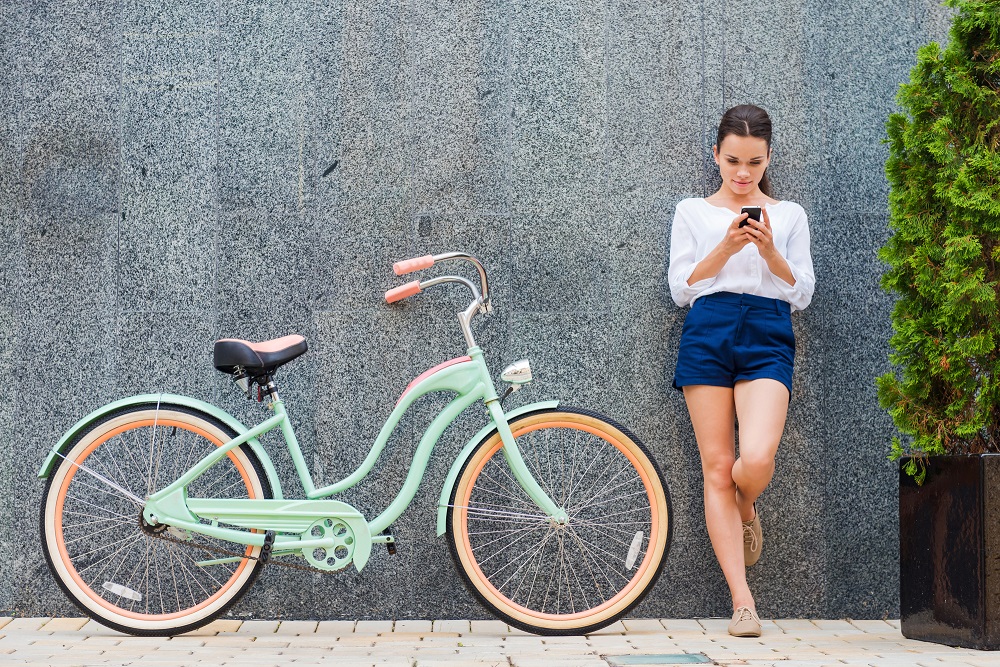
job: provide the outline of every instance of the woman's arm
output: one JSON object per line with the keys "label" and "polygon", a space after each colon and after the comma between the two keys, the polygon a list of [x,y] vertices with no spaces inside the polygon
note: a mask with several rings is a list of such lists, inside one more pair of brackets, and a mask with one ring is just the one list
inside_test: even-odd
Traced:
{"label": "woman's arm", "polygon": [[696,262],[697,242],[691,229],[691,222],[679,205],[675,213],[671,235],[671,251],[668,278],[673,299],[680,306],[689,305],[697,295],[712,284],[730,258],[741,250],[751,239],[747,231],[750,227],[739,228],[739,223],[746,218],[746,214],[741,214],[735,218],[727,229],[724,238],[706,257]]}
{"label": "woman's arm", "polygon": [[[727,230],[727,236],[703,259],[695,266],[687,282],[691,285],[702,280],[716,277],[721,271],[730,258],[743,247],[741,246],[733,252],[730,237],[732,230]],[[740,229],[740,234],[744,234]]]}

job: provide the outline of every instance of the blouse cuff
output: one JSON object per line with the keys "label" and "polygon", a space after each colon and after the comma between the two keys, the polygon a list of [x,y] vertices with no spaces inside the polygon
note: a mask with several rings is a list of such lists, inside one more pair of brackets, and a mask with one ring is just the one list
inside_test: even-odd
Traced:
{"label": "blouse cuff", "polygon": [[787,301],[792,307],[792,310],[802,310],[810,303],[812,294],[812,288],[811,281],[804,280],[802,275],[795,265],[789,262],[788,265],[795,282],[794,286],[790,284],[777,275],[772,274],[773,281],[783,295],[783,300]]}
{"label": "blouse cuff", "polygon": [[689,285],[688,280],[695,269],[697,265],[692,265],[682,276],[680,281],[672,286],[672,295],[675,302],[678,306],[687,306],[691,304],[695,297],[716,282],[717,276],[708,277]]}

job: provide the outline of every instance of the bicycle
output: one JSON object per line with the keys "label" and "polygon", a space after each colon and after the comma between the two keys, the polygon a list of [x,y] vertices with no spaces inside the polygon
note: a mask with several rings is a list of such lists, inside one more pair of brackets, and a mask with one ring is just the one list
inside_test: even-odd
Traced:
{"label": "bicycle", "polygon": [[[215,341],[213,363],[247,395],[265,403],[272,415],[251,429],[212,404],[179,395],[147,394],[116,401],[89,414],[73,426],[51,450],[38,474],[46,483],[40,516],[43,551],[51,572],[68,598],[87,615],[110,628],[135,635],[176,635],[203,626],[229,609],[252,585],[268,562],[325,573],[364,568],[375,544],[395,550],[390,527],[413,500],[435,444],[449,424],[476,401],[484,401],[491,420],[459,452],[443,484],[437,514],[437,536],[446,535],[456,569],[475,598],[508,624],[540,635],[583,634],[609,625],[633,608],[654,585],[664,565],[672,530],[672,514],[666,482],[644,446],[626,429],[592,411],[562,407],[553,399],[504,412],[501,401],[533,379],[526,359],[508,366],[500,376],[508,388],[500,397],[469,325],[475,315],[492,312],[486,272],[478,259],[463,253],[448,253],[396,262],[397,276],[451,261],[472,262],[479,274],[479,287],[463,276],[449,275],[411,282],[385,292],[391,304],[441,284],[458,283],[472,291],[472,302],[457,316],[469,352],[423,372],[406,387],[361,465],[343,480],[317,489],[273,379],[278,368],[307,352],[306,339],[295,335],[258,343],[237,339]],[[355,486],[370,473],[401,417],[417,398],[436,390],[456,394],[422,434],[401,491],[374,520],[332,496]],[[280,429],[305,495],[286,499],[274,466],[258,437]]]}

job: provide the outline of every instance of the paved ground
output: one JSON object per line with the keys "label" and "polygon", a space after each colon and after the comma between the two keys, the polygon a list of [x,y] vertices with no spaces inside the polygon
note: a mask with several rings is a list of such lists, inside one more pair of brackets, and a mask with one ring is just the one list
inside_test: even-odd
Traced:
{"label": "paved ground", "polygon": [[918,667],[1000,667],[1000,653],[975,651],[907,640],[900,635],[898,621],[784,620],[767,622],[761,639],[733,639],[726,634],[727,619],[678,620],[664,619],[626,620],[587,637],[544,638],[512,630],[498,621],[252,621],[220,620],[193,634],[172,638],[139,638],[121,635],[82,618],[0,618],[0,665],[140,665],[144,667],[191,665],[236,665],[244,667],[315,665],[409,667],[606,667],[618,665],[654,665],[701,664],[791,667],[853,666]]}

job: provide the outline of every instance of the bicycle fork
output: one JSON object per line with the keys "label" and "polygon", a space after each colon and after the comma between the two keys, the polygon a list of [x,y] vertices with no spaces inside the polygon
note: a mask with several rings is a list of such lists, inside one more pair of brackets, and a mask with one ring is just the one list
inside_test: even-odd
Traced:
{"label": "bicycle fork", "polygon": [[528,468],[518,447],[512,432],[498,400],[488,400],[486,404],[503,443],[503,454],[514,477],[535,504],[553,521],[561,525],[566,523],[568,519],[565,509],[558,506],[541,487]]}

